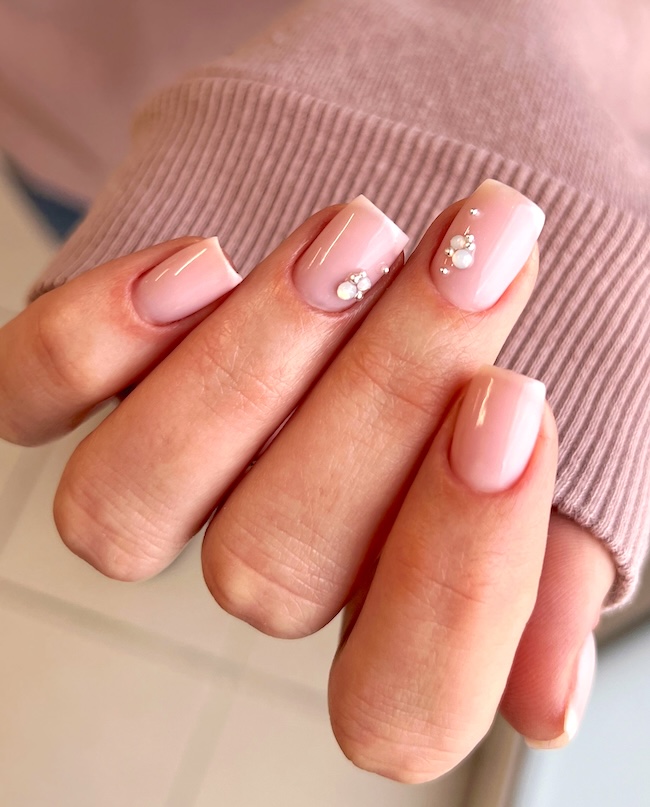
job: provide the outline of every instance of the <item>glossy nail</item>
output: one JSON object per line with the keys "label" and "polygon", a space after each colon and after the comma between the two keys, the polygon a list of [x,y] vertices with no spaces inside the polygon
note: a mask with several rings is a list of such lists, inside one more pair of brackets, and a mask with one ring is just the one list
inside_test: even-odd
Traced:
{"label": "glossy nail", "polygon": [[585,713],[592,687],[595,673],[596,655],[596,645],[594,635],[590,633],[579,654],[575,669],[573,686],[564,718],[564,730],[559,736],[550,740],[537,740],[526,738],[528,746],[537,750],[556,749],[566,746],[575,736]]}
{"label": "glossy nail", "polygon": [[139,315],[144,319],[157,324],[167,324],[181,319],[194,313],[236,287],[242,280],[241,276],[236,272],[225,255],[217,238],[213,237],[196,243],[178,252],[144,275],[137,282],[133,291],[133,303]]}
{"label": "glossy nail", "polygon": [[502,368],[486,365],[480,369],[469,384],[459,410],[450,451],[450,464],[456,475],[472,489],[481,493],[494,493],[506,490],[520,478],[532,455],[540,430],[544,408],[546,389],[542,382]]}
{"label": "glossy nail", "polygon": [[465,202],[456,216],[431,264],[432,275],[436,286],[445,299],[462,310],[471,311],[482,311],[495,304],[526,263],[544,225],[545,214],[535,203],[511,187],[489,178],[482,183]]}
{"label": "glossy nail", "polygon": [[380,210],[364,196],[358,196],[334,217],[299,260],[294,271],[294,282],[299,292],[310,305],[326,311],[336,312],[346,310],[365,295],[388,271],[408,242],[408,237]]}

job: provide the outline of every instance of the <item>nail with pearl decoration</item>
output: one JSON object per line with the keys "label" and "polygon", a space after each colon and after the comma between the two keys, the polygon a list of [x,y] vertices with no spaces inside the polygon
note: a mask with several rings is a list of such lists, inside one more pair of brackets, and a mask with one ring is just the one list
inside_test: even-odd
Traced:
{"label": "nail with pearl decoration", "polygon": [[487,179],[462,204],[431,264],[432,279],[441,295],[454,305],[465,311],[483,311],[495,304],[525,265],[532,252],[545,220],[544,213],[535,203],[513,188],[495,180]]}
{"label": "nail with pearl decoration", "polygon": [[[337,286],[337,295],[341,300],[363,299],[365,292],[369,291],[373,284],[365,271],[351,273],[342,283]],[[391,268],[387,266],[382,266],[381,269],[382,274],[388,274]]]}
{"label": "nail with pearl decoration", "polygon": [[[468,269],[474,262],[474,255],[476,248],[475,237],[470,231],[468,226],[462,235],[455,235],[451,237],[449,247],[445,249],[445,255],[450,259],[453,266],[459,269]],[[440,268],[440,272],[445,275],[449,274],[450,270],[448,266],[444,265]],[[476,207],[469,210],[471,216],[479,216],[479,211]]]}
{"label": "nail with pearl decoration", "polygon": [[319,309],[334,313],[343,311],[358,303],[389,271],[402,252],[409,239],[394,222],[364,196],[359,196],[338,212],[296,263],[293,278],[297,290],[307,303]]}

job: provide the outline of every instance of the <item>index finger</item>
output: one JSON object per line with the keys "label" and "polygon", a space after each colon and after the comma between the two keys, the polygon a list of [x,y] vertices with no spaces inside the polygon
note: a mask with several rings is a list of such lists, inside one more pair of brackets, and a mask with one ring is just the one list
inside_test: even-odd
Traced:
{"label": "index finger", "polygon": [[[205,239],[186,237],[155,246],[108,262],[47,293],[33,302],[0,330],[0,438],[24,445],[36,445],[57,437],[77,426],[99,404],[135,382],[163,357],[215,307],[214,303],[241,281],[215,238]],[[134,304],[143,285],[178,274],[183,268],[183,281],[194,283],[194,293],[190,301],[176,289],[176,304],[166,312],[166,322],[152,321],[143,308]],[[165,283],[164,279],[156,284],[157,293]]]}

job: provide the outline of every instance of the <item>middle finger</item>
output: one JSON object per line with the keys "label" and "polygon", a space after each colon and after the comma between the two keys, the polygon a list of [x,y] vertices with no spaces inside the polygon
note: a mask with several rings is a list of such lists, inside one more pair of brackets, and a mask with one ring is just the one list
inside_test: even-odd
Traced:
{"label": "middle finger", "polygon": [[239,485],[208,527],[204,545],[204,576],[214,596],[226,610],[270,634],[288,637],[304,635],[321,628],[340,610],[363,571],[364,560],[373,561],[426,444],[438,427],[455,392],[484,364],[492,364],[528,300],[534,286],[538,265],[536,242],[545,220],[541,209],[514,189],[488,179],[466,201],[443,214],[431,227],[403,271],[267,451]]}

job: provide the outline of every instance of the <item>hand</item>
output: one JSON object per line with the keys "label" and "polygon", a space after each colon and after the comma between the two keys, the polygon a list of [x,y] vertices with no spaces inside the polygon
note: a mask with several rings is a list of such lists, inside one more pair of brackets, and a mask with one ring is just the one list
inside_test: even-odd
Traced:
{"label": "hand", "polygon": [[[405,781],[426,781],[460,762],[487,730],[503,693],[503,713],[530,738],[547,741],[561,735],[574,681],[576,657],[595,623],[612,579],[612,564],[602,546],[572,523],[555,516],[542,570],[555,470],[556,434],[548,406],[528,448],[529,462],[514,463],[492,491],[475,490],[477,480],[447,459],[458,412],[474,387],[465,387],[482,365],[492,363],[528,299],[536,278],[539,213],[512,190],[487,182],[468,201],[452,206],[438,218],[401,272],[401,233],[366,203],[322,211],[297,230],[230,295],[192,314],[175,282],[138,281],[143,273],[171,257],[181,278],[179,248],[223,260],[192,239],[160,246],[95,269],[36,301],[0,332],[0,435],[16,442],[35,444],[72,428],[100,401],[135,383],[135,390],[75,451],[63,474],[54,505],[56,524],[67,546],[105,573],[122,580],[142,579],[164,569],[224,499],[207,530],[203,556],[205,579],[216,599],[229,611],[274,636],[302,636],[323,626],[350,600],[350,619],[332,670],[330,693],[333,728],[343,749],[359,766]],[[477,234],[474,265],[459,269],[444,251],[460,223]],[[366,268],[373,287],[359,300],[341,300],[335,291],[351,271]],[[296,413],[248,474],[243,471],[292,411]],[[187,318],[163,324],[179,301]],[[381,279],[381,263],[393,265],[388,277]],[[513,388],[529,389],[524,379]]]}

